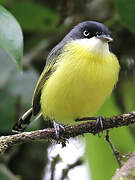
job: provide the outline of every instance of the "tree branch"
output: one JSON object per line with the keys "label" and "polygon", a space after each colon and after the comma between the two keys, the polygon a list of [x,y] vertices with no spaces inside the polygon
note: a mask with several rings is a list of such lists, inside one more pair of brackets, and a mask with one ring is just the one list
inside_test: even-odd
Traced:
{"label": "tree branch", "polygon": [[105,139],[109,144],[110,147],[118,163],[119,167],[123,166],[122,165],[121,161],[122,157],[121,153],[118,151],[116,149],[112,143],[109,136],[109,130],[106,130],[106,134]]}
{"label": "tree branch", "polygon": [[[91,121],[84,123],[78,124],[73,126],[69,126],[65,127],[65,131],[62,130],[64,129],[60,129],[60,139],[59,139],[63,146],[65,145],[66,140],[70,138],[71,137],[75,137],[79,135],[83,135],[85,133],[90,133],[95,135],[96,134],[108,129],[115,128],[123,126],[127,126],[131,124],[135,123],[135,111],[132,112],[116,116],[111,117],[109,118],[105,118],[103,121],[103,128],[99,125],[101,124],[97,124],[96,121]],[[56,141],[55,131],[54,128],[48,128],[46,129],[28,132],[25,132],[18,134],[6,136],[1,136],[0,139],[0,154],[4,153],[7,148],[17,144],[19,144],[32,141],[35,140],[41,140],[46,139],[54,141]]]}
{"label": "tree branch", "polygon": [[60,179],[61,180],[69,179],[68,178],[68,174],[70,170],[74,168],[83,164],[83,160],[79,158],[80,159],[78,159],[72,164],[67,165],[67,167],[62,170],[62,175]]}
{"label": "tree branch", "polygon": [[55,180],[54,177],[55,177],[55,173],[56,165],[60,162],[61,162],[62,159],[61,158],[59,155],[60,154],[56,155],[55,158],[54,156],[52,161],[51,164],[51,176],[50,180]]}
{"label": "tree branch", "polygon": [[135,178],[135,152],[133,152],[130,156],[130,157],[126,163],[124,163],[124,164],[120,169],[115,172],[117,173],[113,176],[112,180],[134,180]]}

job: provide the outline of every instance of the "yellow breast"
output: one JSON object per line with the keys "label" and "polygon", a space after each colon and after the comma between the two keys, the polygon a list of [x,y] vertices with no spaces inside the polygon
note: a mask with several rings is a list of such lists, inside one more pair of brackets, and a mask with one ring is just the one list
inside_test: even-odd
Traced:
{"label": "yellow breast", "polygon": [[88,116],[92,116],[101,106],[112,91],[118,79],[119,68],[119,64],[117,59],[115,55],[109,52],[105,47],[96,51],[88,46],[88,43],[77,41],[73,41],[65,46],[64,52],[59,56],[58,64],[56,62],[57,69],[50,77],[47,81],[42,90],[41,97],[41,109],[44,117],[48,117],[62,124],[74,124],[76,118],[79,118]]}

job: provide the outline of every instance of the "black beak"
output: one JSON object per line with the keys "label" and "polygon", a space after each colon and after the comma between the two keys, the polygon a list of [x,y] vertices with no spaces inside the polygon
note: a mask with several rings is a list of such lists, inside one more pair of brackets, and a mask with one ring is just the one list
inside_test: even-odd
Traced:
{"label": "black beak", "polygon": [[106,42],[112,42],[113,40],[113,38],[108,35],[102,34],[100,35],[95,36],[97,37],[97,38],[102,40]]}

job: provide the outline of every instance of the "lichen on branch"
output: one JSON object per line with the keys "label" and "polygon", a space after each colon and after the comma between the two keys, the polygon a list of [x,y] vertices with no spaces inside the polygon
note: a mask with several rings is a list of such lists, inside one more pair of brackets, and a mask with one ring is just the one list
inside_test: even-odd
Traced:
{"label": "lichen on branch", "polygon": [[[117,128],[123,126],[127,126],[132,124],[135,123],[135,111],[132,111],[132,112],[115,116],[106,118],[104,118],[103,123],[103,127],[100,126],[100,124],[97,124],[96,121],[91,121],[83,123],[78,124],[73,126],[69,126],[65,127],[65,130],[61,129],[60,130],[60,136],[59,141],[64,145],[67,139],[81,135],[82,135],[85,133],[90,133],[95,135],[96,134],[108,129]],[[2,154],[6,151],[8,147],[14,146],[14,145],[32,141],[42,140],[46,140],[57,141],[54,128],[48,128],[46,129],[28,132],[25,132],[13,135],[5,136],[1,136],[0,139],[0,154]]]}

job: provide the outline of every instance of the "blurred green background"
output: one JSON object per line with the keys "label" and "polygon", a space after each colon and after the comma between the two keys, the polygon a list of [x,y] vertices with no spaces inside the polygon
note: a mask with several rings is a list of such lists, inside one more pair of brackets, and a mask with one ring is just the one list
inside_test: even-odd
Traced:
{"label": "blurred green background", "polygon": [[[112,95],[97,114],[98,115],[110,116],[130,111],[135,109],[135,23],[135,0],[109,0],[111,1],[103,0],[56,0],[58,1],[50,0],[1,0],[0,4],[8,10],[11,14],[9,14],[2,8],[0,8],[0,77],[0,113],[1,117],[0,121],[0,135],[6,135],[11,134],[11,130],[13,125],[17,120],[31,105],[31,100],[34,88],[40,73],[41,73],[45,64],[46,58],[49,52],[74,25],[84,20],[94,20],[104,23],[112,32],[114,37],[114,41],[111,46],[111,50],[116,54],[119,59],[121,67],[119,81]],[[46,153],[50,142],[34,142],[16,146],[8,150],[0,159],[1,164],[6,166],[13,174],[17,174],[19,179],[28,180],[39,180],[43,179],[43,172],[48,160]],[[86,153],[85,157],[88,161],[90,166],[90,171],[92,176],[92,180],[110,180],[118,166],[108,144],[104,140],[104,133],[101,138],[91,135],[86,135]],[[110,135],[113,142],[117,149],[123,153],[128,153],[135,150],[135,128],[132,124],[132,127],[128,127],[111,130]],[[44,128],[47,126],[42,119],[31,124],[28,131],[38,129]],[[7,180],[7,179],[0,167],[0,180]],[[6,20],[11,24],[7,26],[4,18],[7,13]],[[19,22],[20,28],[16,21],[16,20]],[[15,20],[12,16],[13,15],[17,19]],[[24,47],[23,44],[23,39],[24,37]]]}

